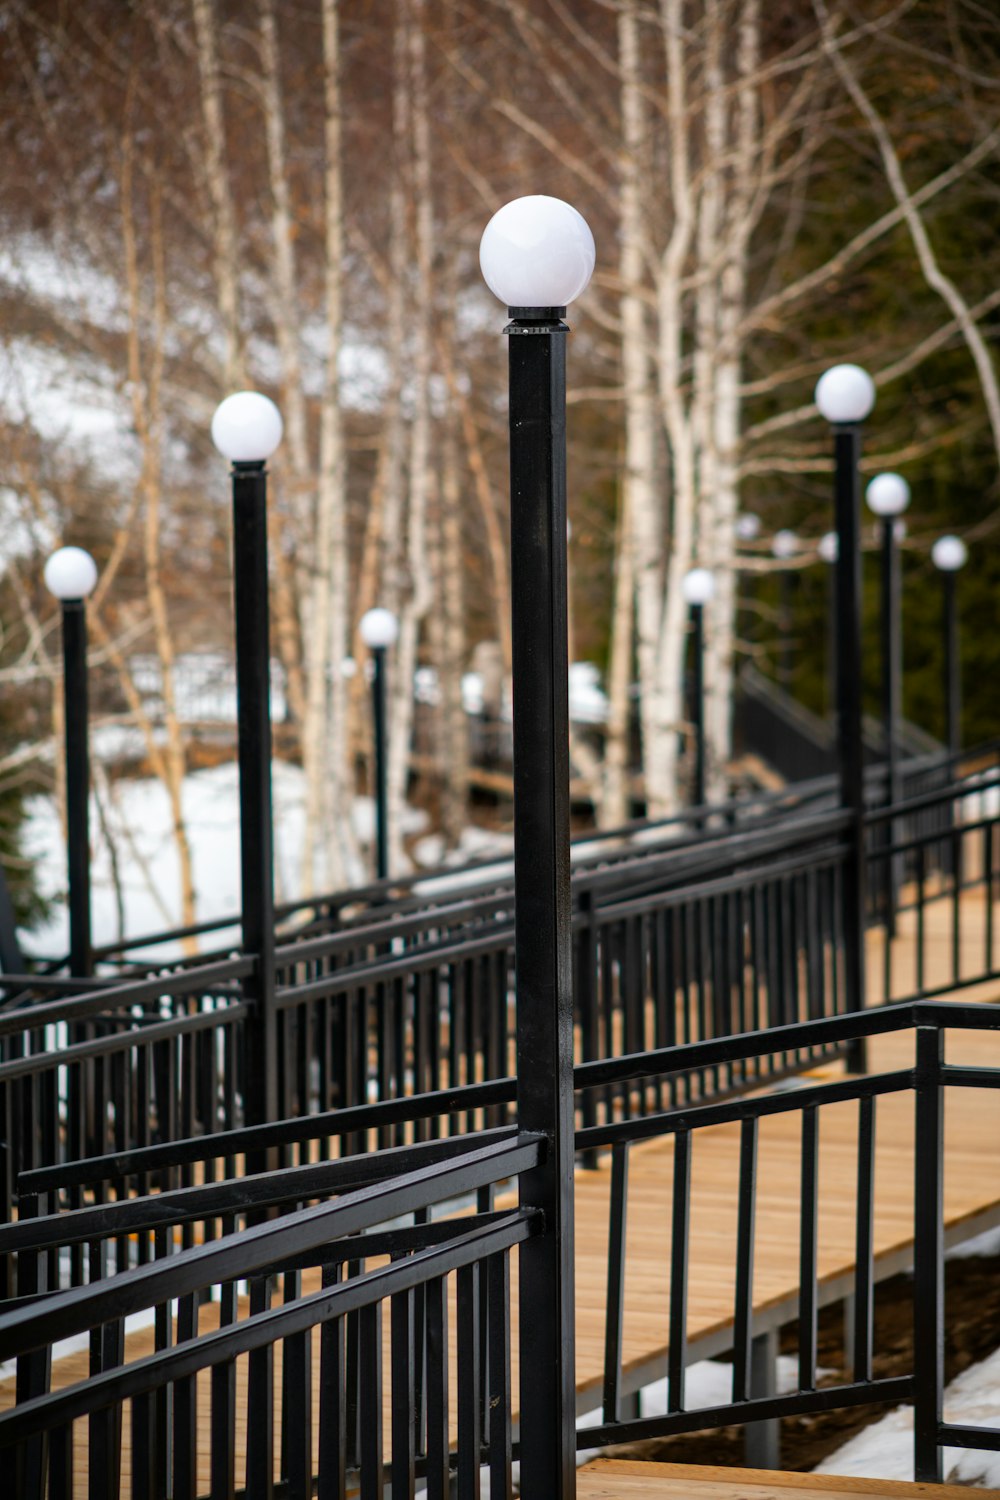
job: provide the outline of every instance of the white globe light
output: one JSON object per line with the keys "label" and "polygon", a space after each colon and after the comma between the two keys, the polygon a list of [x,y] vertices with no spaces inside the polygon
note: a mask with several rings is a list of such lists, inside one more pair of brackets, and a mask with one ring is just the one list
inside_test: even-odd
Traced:
{"label": "white globe light", "polygon": [[282,418],[275,403],[259,392],[242,391],[233,394],[224,399],[217,408],[212,419],[211,434],[216,448],[233,463],[266,461],[280,444],[283,432]]}
{"label": "white globe light", "polygon": [[829,564],[835,563],[839,556],[839,538],[837,532],[827,532],[820,540],[817,548],[821,560]]}
{"label": "white globe light", "polygon": [[357,672],[357,663],[353,657],[347,656],[341,660],[341,675],[346,679],[353,678]]}
{"label": "white globe light", "polygon": [[682,591],[685,602],[690,605],[700,606],[709,602],[714,594],[714,579],[712,574],[709,570],[702,568],[696,568],[689,571],[682,580]]}
{"label": "white globe light", "polygon": [[910,489],[906,480],[897,473],[887,472],[875,476],[868,485],[866,491],[866,502],[873,514],[882,518],[887,518],[900,515],[906,510],[910,501]]}
{"label": "white globe light", "polygon": [[901,519],[896,519],[893,524],[893,535],[895,542],[900,543],[905,540],[907,533],[907,525],[905,520]]}
{"label": "white globe light", "polygon": [[772,541],[772,553],[775,558],[781,560],[789,559],[799,551],[800,545],[799,539],[793,531],[786,529],[782,529],[775,534]]}
{"label": "white globe light", "polygon": [[875,404],[875,387],[871,376],[862,368],[853,364],[845,364],[832,367],[821,376],[815,390],[815,400],[821,414],[827,421],[837,424],[861,422],[869,415]]}
{"label": "white globe light", "polygon": [[593,236],[587,222],[575,208],[559,199],[539,194],[515,199],[497,211],[487,225],[480,244],[481,271],[490,289],[508,307],[563,307],[578,298],[588,285],[595,266],[596,251]]}
{"label": "white globe light", "polygon": [[91,593],[97,582],[98,570],[93,558],[86,550],[74,546],[60,548],[48,559],[43,572],[44,581],[51,594],[63,601],[84,599]]}
{"label": "white globe light", "polygon": [[735,534],[739,541],[752,541],[758,536],[760,529],[760,519],[756,514],[747,512],[737,515],[735,522]]}
{"label": "white globe light", "polygon": [[398,638],[399,626],[396,616],[386,608],[376,607],[367,611],[360,621],[359,631],[364,644],[373,650],[391,647]]}
{"label": "white globe light", "polygon": [[952,572],[961,569],[966,563],[968,556],[968,550],[965,543],[956,536],[949,535],[937,539],[933,545],[931,551],[932,559],[936,567],[943,571]]}

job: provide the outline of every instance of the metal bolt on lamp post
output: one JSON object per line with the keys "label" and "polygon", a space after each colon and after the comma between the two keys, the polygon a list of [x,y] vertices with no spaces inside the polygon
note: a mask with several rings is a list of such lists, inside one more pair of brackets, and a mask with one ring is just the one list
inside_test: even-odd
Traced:
{"label": "metal bolt on lamp post", "polygon": [[244,952],[256,958],[255,971],[244,981],[244,993],[253,1006],[246,1030],[244,1109],[248,1125],[265,1123],[278,1117],[277,1019],[275,1005],[275,949],[271,743],[266,463],[281,441],[284,426],[277,406],[262,394],[246,391],[228,396],[214,412],[211,431],[215,447],[231,462],[240,814],[242,930]]}
{"label": "metal bolt on lamp post", "polygon": [[544,1230],[521,1247],[520,1346],[533,1354],[521,1363],[521,1487],[524,1500],[570,1500],[575,1491],[575,1397],[573,1166],[573,1018],[569,825],[565,380],[565,307],[585,290],[594,268],[595,248],[589,225],[573,207],[549,196],[531,196],[508,203],[493,216],[482,237],[479,259],[489,288],[509,308],[509,388],[513,685],[517,1110],[519,1127],[546,1137],[545,1160],[521,1179],[521,1203],[543,1213]]}
{"label": "metal bolt on lamp post", "polygon": [[946,737],[949,754],[957,757],[961,747],[961,684],[956,589],[956,575],[967,562],[968,554],[967,545],[958,537],[950,535],[938,538],[932,546],[932,560],[942,576],[942,626],[944,642],[944,665],[943,688],[946,713]]}
{"label": "metal bolt on lamp post", "polygon": [[[790,686],[793,672],[792,657],[792,596],[795,574],[790,568],[783,568],[779,574],[779,630],[780,640],[778,674],[781,685],[787,690]],[[781,529],[773,536],[771,549],[773,558],[786,563],[799,552],[800,544],[798,536],[789,529]]]}
{"label": "metal bolt on lamp post", "polygon": [[704,696],[704,609],[714,596],[714,577],[708,569],[696,568],[689,571],[682,580],[683,597],[689,607],[692,630],[692,655],[693,661],[690,716],[694,731],[694,773],[692,785],[692,804],[698,807],[704,806],[706,798],[706,762]]}
{"label": "metal bolt on lamp post", "polygon": [[384,880],[389,874],[387,782],[388,769],[387,680],[387,652],[397,641],[399,629],[397,617],[388,609],[378,607],[368,610],[360,622],[359,630],[363,642],[373,654],[372,693],[374,741],[375,823],[375,867],[377,880]]}
{"label": "metal bolt on lamp post", "polygon": [[[833,426],[835,473],[837,636],[837,736],[841,807],[851,815],[847,854],[843,867],[844,965],[846,1010],[862,1010],[865,1002],[865,873],[864,776],[862,726],[861,562],[859,466],[862,424],[875,406],[875,386],[869,374],[857,365],[843,364],[827,370],[816,385],[815,400],[821,415]],[[849,1050],[848,1065],[854,1072],[865,1069],[864,1044],[855,1042]]]}
{"label": "metal bolt on lamp post", "polygon": [[44,583],[62,605],[63,673],[69,939],[69,971],[73,977],[89,978],[92,966],[89,827],[89,780],[87,641],[86,600],[96,585],[98,574],[96,565],[89,553],[79,547],[64,547],[53,553],[44,567]]}

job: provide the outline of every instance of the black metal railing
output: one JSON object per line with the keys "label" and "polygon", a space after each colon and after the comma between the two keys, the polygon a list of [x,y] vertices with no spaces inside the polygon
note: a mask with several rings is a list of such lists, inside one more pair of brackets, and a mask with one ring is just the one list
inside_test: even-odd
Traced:
{"label": "black metal railing", "polygon": [[[842,972],[844,820],[839,812],[810,812],[730,830],[709,827],[666,848],[617,850],[605,863],[579,870],[574,881],[574,961],[578,1059],[584,1061],[840,1013],[846,1007]],[[431,906],[403,909],[279,947],[273,1054],[280,1119],[506,1078],[511,1072],[514,1001],[511,892],[497,889],[471,897],[448,891]],[[98,984],[0,1014],[0,1146],[5,1219],[10,1217],[17,1176],[30,1169],[245,1125],[245,1031],[256,1019],[240,987],[254,960],[233,957],[122,984]],[[883,997],[896,1001],[990,979],[1000,972],[994,913],[1000,893],[1000,774],[988,763],[975,776],[940,786],[941,766],[914,771],[909,787],[933,784],[890,810],[872,809],[867,820],[871,945]],[[689,1098],[720,1097],[816,1060],[814,1055],[746,1070],[714,1069],[685,1081]],[[647,1098],[609,1095],[600,1108],[634,1113],[663,1104],[653,1089]],[[880,896],[892,865],[895,938],[890,941]],[[430,1132],[464,1130],[467,1121],[458,1114],[420,1126]],[[948,965],[930,958],[943,941],[948,945]]]}
{"label": "black metal railing", "polygon": [[[915,1038],[915,1065],[890,1071],[812,1084],[786,1092],[670,1109],[638,1119],[620,1119],[581,1130],[576,1144],[584,1150],[612,1150],[602,1422],[578,1432],[578,1447],[592,1448],[888,1401],[913,1403],[916,1479],[940,1481],[944,1445],[1000,1450],[1000,1428],[947,1424],[943,1418],[944,1293],[943,1276],[944,1091],[949,1087],[1000,1089],[1000,1068],[948,1065],[943,1050],[947,1030],[1000,1030],[1000,1006],[922,1001],[828,1020],[810,1021],[761,1033],[585,1065],[576,1070],[576,1089],[603,1095],[610,1089],[644,1090],[697,1069],[756,1066],[764,1056],[793,1056],[890,1032],[911,1032]],[[693,1148],[699,1131],[725,1124],[739,1123],[732,1317],[732,1398],[722,1406],[690,1408],[685,1394]],[[662,1209],[671,1215],[669,1288],[663,1306],[664,1344],[667,1350],[667,1414],[622,1418],[622,1335],[629,1213],[628,1168],[632,1146],[656,1138],[673,1140],[672,1186]],[[797,1348],[797,1383],[791,1393],[759,1395],[750,1378],[755,1331],[754,1274],[760,1244],[755,1227],[758,1186],[758,1146],[761,1122],[780,1113],[800,1116]],[[879,1378],[873,1373],[874,1341],[876,1100],[899,1092],[913,1094],[915,1116],[913,1247],[913,1369],[908,1375]],[[819,1146],[825,1109],[851,1102],[858,1106],[856,1155],[853,1362],[852,1377],[833,1385],[819,1382],[817,1366]],[[642,1306],[645,1325],[657,1315],[647,1296]]]}
{"label": "black metal railing", "polygon": [[[124,1423],[130,1421],[133,1495],[233,1493],[236,1453],[245,1454],[247,1493],[268,1493],[275,1464],[289,1493],[343,1496],[355,1470],[362,1495],[375,1497],[388,1476],[410,1495],[418,1478],[443,1497],[454,1473],[461,1500],[478,1494],[480,1466],[486,1464],[499,1494],[509,1494],[514,1401],[510,1387],[509,1251],[545,1224],[494,1199],[538,1160],[539,1142],[510,1132],[414,1145],[247,1179],[245,1200],[237,1202],[238,1179],[66,1214],[43,1216],[0,1232],[25,1257],[18,1299],[0,1306],[0,1358],[17,1360],[17,1405],[0,1417],[0,1447],[11,1450],[19,1497],[68,1496],[74,1461],[88,1469],[92,1495],[119,1494]],[[889,1401],[913,1403],[916,1477],[938,1480],[943,1446],[1000,1449],[1000,1429],[950,1424],[942,1417],[944,1100],[947,1088],[1000,1088],[1000,1068],[949,1064],[943,1051],[946,1032],[1000,1030],[1000,1005],[920,1001],[579,1065],[577,1096],[655,1092],[672,1100],[670,1081],[727,1068],[755,1072],[766,1056],[796,1057],[893,1032],[915,1038],[913,1065],[737,1099],[677,1104],[643,1116],[607,1119],[577,1132],[580,1151],[612,1151],[602,1423],[578,1432],[581,1449]],[[699,1131],[738,1124],[732,1300],[732,1399],[710,1408],[689,1406],[685,1390],[694,1156]],[[666,1415],[623,1416],[622,1345],[630,1152],[655,1137],[672,1140],[671,1179],[662,1206],[672,1225],[662,1312],[667,1375]],[[790,1393],[759,1395],[752,1379],[755,1268],[769,1252],[756,1228],[759,1147],[766,1119],[799,1116],[797,1381]],[[913,1369],[890,1379],[875,1375],[874,1322],[877,1100],[910,1094],[914,1106]],[[853,1369],[835,1385],[822,1382],[817,1365],[819,1152],[828,1108],[857,1105],[856,1139]],[[53,1249],[86,1242],[96,1273],[89,1285],[57,1292],[45,1289]],[[91,1334],[89,1377],[51,1389],[56,1341]],[[198,1222],[207,1241],[172,1254],[171,1231]],[[457,1341],[457,1403],[447,1398],[449,1315]],[[105,1248],[152,1235],[146,1263]],[[125,1340],[142,1318],[152,1319],[151,1353]],[[389,1368],[383,1373],[379,1309],[389,1308]],[[531,1359],[522,1362],[520,1401],[531,1400]],[[211,1418],[199,1441],[198,1404],[208,1398]],[[319,1329],[319,1369],[309,1363],[313,1329]],[[281,1344],[281,1402],[276,1401],[276,1349]],[[204,1232],[213,1216],[224,1232],[212,1241]],[[320,1401],[319,1433],[311,1432],[315,1393]],[[643,1320],[654,1322],[658,1309],[646,1296]],[[375,1105],[367,1129],[387,1119]]]}
{"label": "black metal railing", "polygon": [[[127,1479],[134,1500],[157,1495],[192,1500],[199,1494],[265,1496],[344,1496],[350,1471],[366,1500],[382,1500],[387,1476],[395,1493],[412,1495],[417,1477],[438,1500],[449,1496],[454,1473],[460,1496],[478,1495],[480,1465],[488,1465],[492,1494],[511,1494],[510,1252],[543,1227],[537,1214],[494,1207],[494,1191],[537,1165],[540,1147],[536,1138],[512,1136],[500,1141],[470,1140],[459,1155],[435,1161],[424,1146],[398,1157],[389,1173],[372,1157],[355,1171],[361,1187],[316,1174],[310,1183],[277,1173],[271,1200],[294,1210],[233,1232],[232,1183],[196,1188],[163,1207],[160,1242],[183,1214],[217,1215],[228,1231],[218,1239],[97,1278],[86,1286],[46,1294],[36,1286],[0,1310],[0,1360],[16,1360],[17,1405],[0,1416],[0,1439],[19,1500],[61,1500],[72,1495],[74,1470],[85,1469],[90,1497],[118,1497]],[[60,1340],[90,1334],[88,1376],[53,1390],[51,1375]],[[151,1321],[151,1351],[134,1353],[126,1335]],[[113,1211],[119,1232],[128,1213],[145,1226],[144,1210],[122,1202]],[[390,1359],[383,1368],[382,1317],[389,1321]],[[208,1429],[199,1426],[198,1410],[207,1399]],[[314,1397],[319,1409],[318,1432],[313,1431]],[[455,1210],[470,1197],[476,1211]],[[453,1368],[457,1401],[449,1401]]]}

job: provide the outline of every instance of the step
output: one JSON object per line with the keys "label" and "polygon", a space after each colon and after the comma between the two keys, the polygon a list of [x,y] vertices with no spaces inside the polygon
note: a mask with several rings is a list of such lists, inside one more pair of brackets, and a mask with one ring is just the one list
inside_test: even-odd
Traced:
{"label": "step", "polygon": [[620,1460],[597,1459],[579,1469],[577,1477],[578,1500],[795,1500],[799,1496],[830,1500],[850,1500],[862,1496],[901,1500],[966,1500],[972,1497],[1000,1497],[999,1490],[825,1475]]}

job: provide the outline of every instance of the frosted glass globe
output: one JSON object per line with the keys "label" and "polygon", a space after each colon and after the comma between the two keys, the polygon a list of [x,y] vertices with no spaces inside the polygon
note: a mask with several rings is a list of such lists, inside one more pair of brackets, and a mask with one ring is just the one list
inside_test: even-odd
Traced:
{"label": "frosted glass globe", "polygon": [[956,536],[949,535],[937,539],[933,545],[931,551],[932,559],[936,567],[943,571],[950,572],[957,571],[965,565],[968,555],[968,550],[964,542]]}
{"label": "frosted glass globe", "polygon": [[757,514],[746,512],[736,516],[735,524],[735,534],[739,541],[752,541],[758,536],[760,529],[760,520]]}
{"label": "frosted glass globe", "polygon": [[778,531],[774,536],[772,542],[772,554],[776,559],[783,560],[790,558],[798,552],[800,544],[797,536],[792,530],[784,529]]}
{"label": "frosted glass globe", "polygon": [[839,556],[839,538],[837,532],[827,532],[820,540],[817,548],[821,560],[829,564],[835,563]]}
{"label": "frosted glass globe", "polygon": [[873,514],[882,518],[887,518],[900,515],[906,510],[910,501],[910,489],[908,483],[900,474],[887,472],[875,476],[868,485],[866,491],[866,503]]}
{"label": "frosted glass globe", "polygon": [[369,649],[383,649],[393,646],[398,636],[399,626],[396,616],[386,608],[376,607],[367,611],[361,620],[359,628],[362,640]]}
{"label": "frosted glass globe", "polygon": [[714,593],[714,578],[709,570],[702,568],[696,568],[689,571],[684,577],[682,583],[682,591],[685,602],[690,605],[703,605],[710,601]]}
{"label": "frosted glass globe", "polygon": [[243,390],[226,397],[215,410],[211,426],[211,435],[216,448],[232,462],[262,462],[269,458],[281,442],[283,431],[282,417],[275,403],[261,393]]}
{"label": "frosted glass globe", "polygon": [[815,402],[826,421],[837,424],[861,422],[869,415],[875,404],[875,387],[871,376],[862,368],[853,364],[843,364],[832,367],[821,376],[815,390]]}
{"label": "frosted glass globe", "polygon": [[55,597],[63,601],[83,599],[90,595],[97,582],[98,572],[93,558],[86,550],[74,546],[60,548],[51,555],[44,567],[43,575],[46,586]]}
{"label": "frosted glass globe", "polygon": [[575,208],[559,199],[543,195],[531,195],[513,200],[497,211],[487,225],[480,244],[480,262],[484,278],[493,293],[508,307],[563,307],[577,299],[588,286],[595,264],[596,252],[593,236],[587,222]]}

